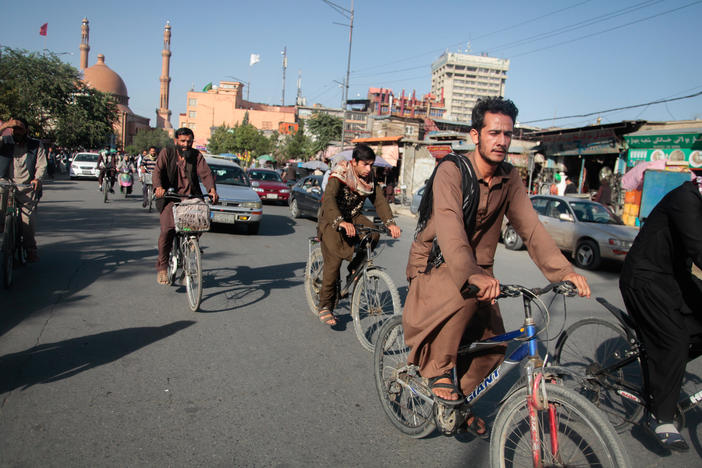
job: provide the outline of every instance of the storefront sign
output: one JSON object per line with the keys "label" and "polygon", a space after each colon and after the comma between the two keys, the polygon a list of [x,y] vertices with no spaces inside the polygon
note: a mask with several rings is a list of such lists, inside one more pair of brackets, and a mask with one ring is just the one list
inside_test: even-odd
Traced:
{"label": "storefront sign", "polygon": [[438,159],[442,158],[453,151],[450,145],[434,145],[432,146],[427,146],[426,148],[434,158]]}
{"label": "storefront sign", "polygon": [[656,135],[625,135],[624,137],[630,149],[631,148],[664,149],[675,148],[691,148],[702,149],[702,134],[695,132],[696,133],[682,134]]}

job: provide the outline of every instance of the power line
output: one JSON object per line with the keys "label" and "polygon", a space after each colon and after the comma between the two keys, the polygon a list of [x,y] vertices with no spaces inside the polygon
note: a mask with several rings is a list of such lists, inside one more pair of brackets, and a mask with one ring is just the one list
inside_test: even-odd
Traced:
{"label": "power line", "polygon": [[671,102],[681,100],[688,99],[702,95],[702,91],[690,95],[674,98],[662,99],[645,103],[621,107],[605,110],[582,114],[568,116],[547,118],[521,122],[523,124],[534,123],[554,120],[562,120],[566,119],[590,117],[595,115],[618,111],[632,109],[651,105]]}

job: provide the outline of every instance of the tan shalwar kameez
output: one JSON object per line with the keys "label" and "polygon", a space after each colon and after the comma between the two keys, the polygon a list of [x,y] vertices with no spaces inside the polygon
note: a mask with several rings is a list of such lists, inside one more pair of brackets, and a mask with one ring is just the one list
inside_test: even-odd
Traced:
{"label": "tan shalwar kameez", "polygon": [[[406,344],[410,347],[409,362],[419,366],[421,375],[428,378],[443,375],[457,366],[457,350],[464,333],[471,342],[504,333],[504,327],[498,306],[472,299],[464,300],[459,290],[472,274],[491,274],[503,217],[505,214],[526,245],[531,257],[549,281],[559,281],[574,270],[569,262],[562,254],[538,219],[517,170],[507,163],[501,164],[488,184],[477,169],[474,154],[469,154],[479,181],[480,197],[473,234],[469,240],[466,235],[463,218],[461,172],[455,164],[448,162],[439,165],[433,184],[433,203],[432,216],[411,247],[406,273],[410,284],[403,315],[403,322]],[[467,394],[504,358],[503,347],[493,353],[473,358],[471,362],[459,362],[458,369],[462,392]],[[438,240],[445,262],[428,273],[424,273],[434,237]]]}

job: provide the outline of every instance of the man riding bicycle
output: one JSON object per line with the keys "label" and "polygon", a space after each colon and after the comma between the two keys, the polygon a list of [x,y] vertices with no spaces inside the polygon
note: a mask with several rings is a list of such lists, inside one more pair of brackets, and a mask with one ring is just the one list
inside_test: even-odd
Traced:
{"label": "man riding bicycle", "polygon": [[[403,314],[403,326],[406,344],[410,347],[409,363],[418,365],[422,376],[428,379],[436,400],[448,405],[458,404],[463,394],[467,394],[503,360],[505,349],[500,345],[467,362],[458,361],[457,355],[462,339],[471,342],[486,339],[505,332],[499,308],[495,301],[500,291],[499,282],[493,275],[494,257],[504,215],[524,241],[532,258],[549,282],[572,281],[582,296],[589,296],[590,291],[585,278],[575,273],[571,264],[562,254],[539,220],[517,169],[504,161],[507,156],[518,111],[512,101],[497,97],[479,99],[473,110],[470,135],[476,149],[469,156],[450,154],[443,158],[427,183],[420,207],[415,239],[411,247],[406,272],[410,284]],[[467,420],[467,430],[484,438],[487,434],[486,423],[472,414]],[[479,288],[476,298],[464,297],[462,293],[469,284]],[[454,368],[459,381],[453,379]]]}
{"label": "man riding bicycle", "polygon": [[692,264],[702,268],[702,177],[696,177],[695,182],[686,182],[666,195],[656,206],[645,221],[626,257],[620,278],[620,288],[627,310],[635,322],[637,335],[643,346],[641,356],[646,403],[649,413],[647,426],[662,447],[673,450],[685,451],[690,448],[673,423],[687,362],[702,354],[699,346],[702,342],[702,282],[691,273]]}
{"label": "man riding bicycle", "polygon": [[100,170],[98,177],[98,190],[102,192],[102,185],[105,174],[109,178],[110,184],[109,192],[114,193],[113,187],[116,180],[116,170],[117,164],[116,151],[112,149],[108,151],[104,150],[101,152],[97,162],[97,166]]}
{"label": "man riding bicycle", "polygon": [[139,177],[142,182],[143,201],[142,206],[145,207],[148,205],[147,194],[148,184],[144,183],[143,174],[152,174],[156,166],[157,154],[157,148],[154,146],[150,146],[148,153],[144,154],[139,160],[139,164],[138,169]]}
{"label": "man riding bicycle", "polygon": [[212,199],[212,203],[217,203],[218,199],[213,175],[204,158],[200,152],[192,148],[194,135],[191,129],[183,127],[175,131],[175,147],[167,147],[162,149],[157,159],[155,168],[152,174],[152,182],[157,200],[156,205],[160,213],[160,233],[158,241],[157,279],[158,283],[164,285],[168,284],[167,270],[169,255],[171,251],[175,234],[175,226],[172,209],[174,201],[163,198],[167,190],[172,188],[178,193],[194,196],[203,196],[198,182],[202,181]]}
{"label": "man riding bicycle", "polygon": [[27,261],[36,263],[39,259],[35,237],[35,218],[36,204],[32,203],[32,192],[41,193],[42,184],[41,180],[45,177],[47,170],[47,158],[45,149],[39,140],[28,137],[28,124],[26,120],[18,117],[9,120],[0,126],[0,136],[8,128],[12,129],[12,134],[0,137],[0,179],[10,180],[15,184],[31,184],[31,188],[20,190],[15,197],[21,208],[23,242],[28,254]]}
{"label": "man riding bicycle", "polygon": [[[366,250],[361,248],[353,260],[354,246],[359,240],[353,224],[374,225],[361,212],[366,198],[370,198],[374,205],[379,216],[388,229],[393,238],[398,238],[401,233],[400,229],[394,222],[392,212],[379,185],[375,181],[372,170],[376,156],[371,148],[363,144],[357,144],[353,151],[351,161],[341,160],[332,170],[324,194],[318,224],[318,235],[321,241],[321,249],[324,261],[322,284],[319,295],[319,304],[318,313],[320,321],[333,327],[337,323],[333,313],[337,299],[336,294],[342,260],[350,260],[348,281],[365,258]],[[373,246],[378,242],[379,237],[377,233],[373,235]]]}

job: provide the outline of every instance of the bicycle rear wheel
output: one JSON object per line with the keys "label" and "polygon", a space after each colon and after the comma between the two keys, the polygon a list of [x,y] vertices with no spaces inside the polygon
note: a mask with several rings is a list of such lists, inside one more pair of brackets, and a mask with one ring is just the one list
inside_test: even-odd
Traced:
{"label": "bicycle rear wheel", "polygon": [[184,246],[183,267],[185,274],[186,291],[190,308],[193,312],[198,310],[202,296],[202,281],[201,254],[198,239],[194,237],[187,240]]}
{"label": "bicycle rear wheel", "polygon": [[392,316],[401,314],[401,305],[398,291],[394,283],[388,274],[378,269],[365,271],[361,279],[355,287],[352,299],[351,310],[355,332],[360,343],[367,350],[373,352],[379,331],[385,321]]}
{"label": "bicycle rear wheel", "polygon": [[593,405],[580,395],[573,391],[556,384],[544,383],[548,403],[543,410],[535,409],[535,419],[531,420],[526,386],[519,390],[507,399],[497,414],[490,443],[490,463],[492,467],[507,468],[520,468],[534,465],[534,447],[542,466],[555,467],[569,467],[574,466],[620,468],[630,466],[628,458],[617,435],[610,425]]}
{"label": "bicycle rear wheel", "polygon": [[[634,424],[640,420],[644,407],[629,397],[622,396],[617,390],[623,390],[622,385],[627,384],[631,387],[641,388],[641,370],[638,360],[603,374],[603,369],[616,364],[635,352],[628,341],[625,332],[618,326],[605,320],[594,318],[589,318],[574,323],[560,336],[556,346],[554,359],[558,365],[573,371],[579,377],[574,389],[588,399],[604,412],[610,422],[618,432],[622,432],[628,428],[629,424]],[[629,395],[633,392],[629,391],[625,395]],[[638,390],[637,397],[642,394]]]}
{"label": "bicycle rear wheel", "polygon": [[415,438],[422,438],[432,433],[435,428],[433,413],[433,402],[430,390],[419,375],[416,366],[411,366],[407,364],[409,349],[405,344],[401,316],[396,316],[387,320],[380,330],[374,353],[374,370],[376,386],[383,410],[394,426],[405,434]]}
{"label": "bicycle rear wheel", "polygon": [[311,312],[316,316],[318,315],[319,295],[322,283],[323,259],[321,247],[316,247],[311,251],[306,265],[304,281],[306,299]]}

